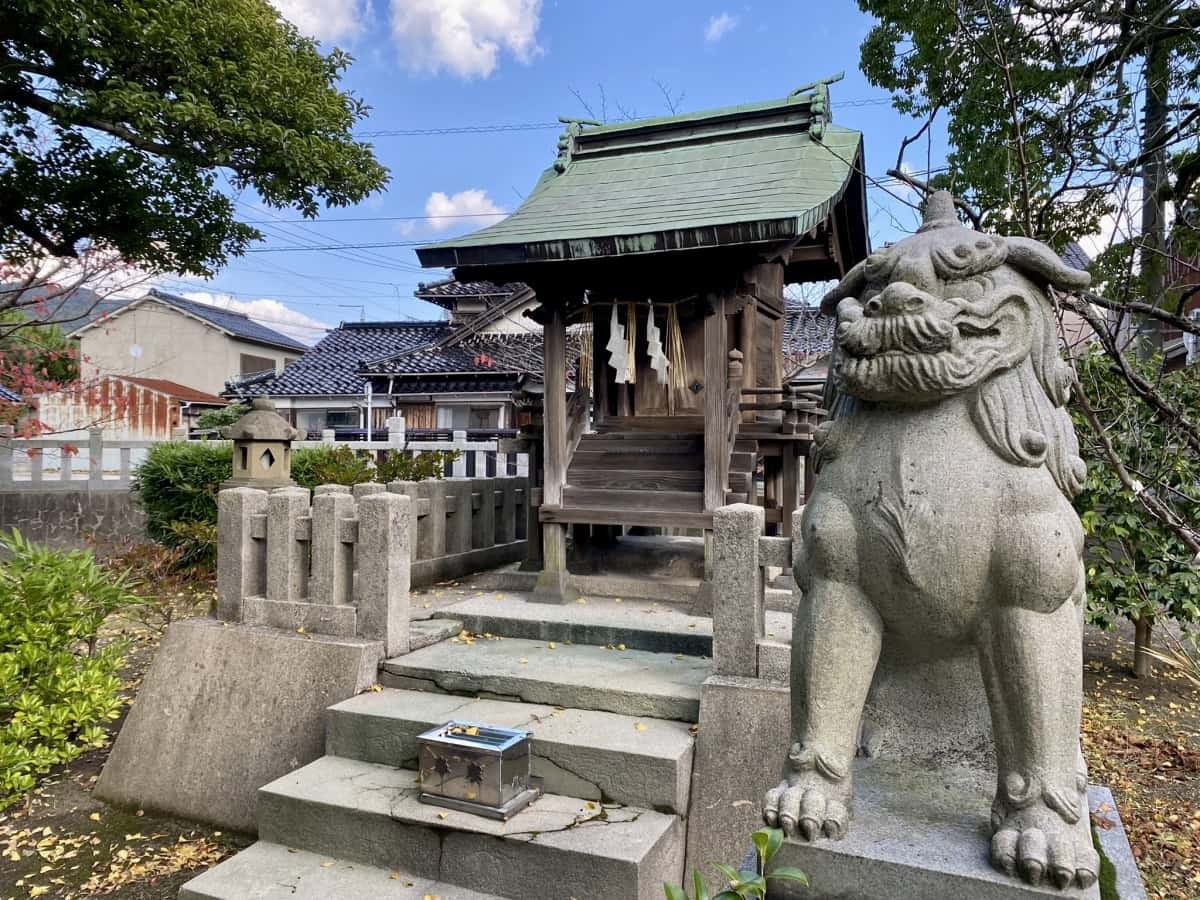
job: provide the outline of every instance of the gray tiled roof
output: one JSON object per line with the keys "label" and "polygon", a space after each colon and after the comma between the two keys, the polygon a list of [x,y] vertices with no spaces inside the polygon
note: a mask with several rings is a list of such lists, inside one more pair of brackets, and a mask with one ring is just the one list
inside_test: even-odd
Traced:
{"label": "gray tiled roof", "polygon": [[834,319],[821,315],[819,306],[811,306],[796,298],[785,298],[784,354],[788,365],[793,365],[805,359],[832,351]]}
{"label": "gray tiled roof", "polygon": [[307,349],[304,355],[273,379],[253,379],[253,383],[229,384],[226,392],[244,396],[313,396],[362,394],[366,382],[358,373],[367,362],[424,347],[448,335],[451,327],[445,322],[405,322],[344,323],[326,335],[316,346]]}
{"label": "gray tiled roof", "polygon": [[206,321],[243,340],[305,352],[308,346],[252,319],[245,314],[194,301],[156,289],[151,289],[148,295]]}
{"label": "gray tiled roof", "polygon": [[1064,248],[1059,257],[1069,266],[1078,270],[1086,270],[1092,261],[1084,249],[1076,241],[1071,241]]}

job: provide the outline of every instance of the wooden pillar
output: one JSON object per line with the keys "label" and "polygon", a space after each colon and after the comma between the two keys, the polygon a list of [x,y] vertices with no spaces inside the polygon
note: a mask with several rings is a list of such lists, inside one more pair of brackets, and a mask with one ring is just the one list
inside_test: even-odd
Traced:
{"label": "wooden pillar", "polygon": [[609,371],[606,346],[610,335],[610,321],[598,311],[593,308],[593,420],[595,425],[600,426],[610,414],[609,403]]}
{"label": "wooden pillar", "polygon": [[727,450],[725,411],[725,401],[727,370],[727,331],[724,296],[716,296],[713,301],[714,311],[704,320],[704,427],[704,505],[706,510],[712,511],[723,505],[726,482]]}
{"label": "wooden pillar", "polygon": [[[743,358],[743,374],[742,387],[747,388],[757,388],[757,362],[756,353],[758,316],[756,300],[752,297],[747,299],[740,315],[740,326],[739,345]],[[742,414],[743,421],[753,423],[758,415],[755,410],[748,410]]]}
{"label": "wooden pillar", "polygon": [[[544,475],[542,502],[545,507],[561,507],[567,466],[566,427],[565,341],[565,315],[561,304],[551,304],[548,309],[549,317],[543,330],[544,364]],[[572,599],[567,583],[566,544],[566,526],[555,523],[543,523],[543,568],[531,599],[539,602],[562,603]]]}

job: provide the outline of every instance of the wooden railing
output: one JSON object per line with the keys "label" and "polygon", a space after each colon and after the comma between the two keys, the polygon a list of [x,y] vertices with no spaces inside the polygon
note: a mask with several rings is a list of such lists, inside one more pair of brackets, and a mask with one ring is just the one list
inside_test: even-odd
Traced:
{"label": "wooden railing", "polygon": [[[787,386],[780,388],[745,388],[740,393],[743,398],[739,404],[739,410],[745,413],[782,412],[779,434],[790,435],[808,435],[814,433],[817,426],[828,413],[821,406],[820,398],[811,392],[792,386]],[[780,395],[780,399],[762,399],[774,395]]]}
{"label": "wooden railing", "polygon": [[582,388],[577,388],[568,404],[566,412],[567,423],[566,446],[566,454],[568,461],[573,454],[588,426],[591,397],[589,390]]}

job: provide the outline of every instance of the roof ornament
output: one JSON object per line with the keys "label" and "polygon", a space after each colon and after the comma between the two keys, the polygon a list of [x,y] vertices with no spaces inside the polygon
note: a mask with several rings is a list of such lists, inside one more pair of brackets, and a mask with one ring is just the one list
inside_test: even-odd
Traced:
{"label": "roof ornament", "polygon": [[602,126],[600,122],[590,119],[579,118],[564,116],[558,116],[559,121],[567,126],[557,142],[558,156],[554,164],[554,170],[560,174],[565,171],[572,155],[575,139],[582,132],[583,126]]}
{"label": "roof ornament", "polygon": [[789,95],[789,99],[794,98],[806,93],[810,94],[809,107],[811,119],[809,127],[809,133],[812,139],[819,142],[823,136],[825,125],[832,121],[828,86],[843,79],[844,71],[827,78],[818,80],[795,89]]}

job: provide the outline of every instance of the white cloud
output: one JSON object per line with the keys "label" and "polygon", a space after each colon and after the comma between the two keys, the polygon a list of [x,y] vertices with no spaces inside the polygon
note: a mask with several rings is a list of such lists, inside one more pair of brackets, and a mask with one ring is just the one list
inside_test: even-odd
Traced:
{"label": "white cloud", "polygon": [[468,189],[449,196],[441,191],[432,193],[426,201],[425,208],[429,226],[436,231],[443,231],[452,227],[465,225],[476,226],[488,225],[499,221],[505,211],[493,202],[482,189]]}
{"label": "white cloud", "polygon": [[207,305],[242,313],[265,326],[309,345],[314,344],[321,339],[329,328],[327,324],[289,307],[276,299],[262,298],[251,301],[241,301],[227,294],[202,291],[182,292],[183,297]]}
{"label": "white cloud", "polygon": [[270,0],[284,18],[293,23],[301,33],[326,41],[333,41],[356,37],[363,31],[365,22],[370,13],[370,0]]}
{"label": "white cloud", "polygon": [[710,18],[704,32],[705,41],[714,44],[739,25],[739,17],[726,12],[722,12]]}
{"label": "white cloud", "polygon": [[495,70],[502,50],[506,50],[521,63],[528,64],[541,50],[536,40],[540,20],[541,0],[392,0],[392,31],[407,64],[412,69],[433,74],[446,70],[464,79],[489,77]]}

